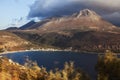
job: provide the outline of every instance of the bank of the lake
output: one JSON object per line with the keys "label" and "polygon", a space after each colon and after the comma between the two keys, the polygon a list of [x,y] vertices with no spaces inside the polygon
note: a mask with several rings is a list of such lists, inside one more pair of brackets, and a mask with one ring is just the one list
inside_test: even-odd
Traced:
{"label": "bank of the lake", "polygon": [[3,54],[8,54],[12,53],[23,52],[36,51],[54,51],[52,52],[58,51],[71,52],[75,52],[79,53],[90,54],[88,53],[93,54],[99,54],[97,53],[101,54],[105,54],[100,52],[95,52],[81,51],[68,49],[61,49],[47,48],[42,48],[40,49],[36,49],[24,50],[10,51],[5,51],[0,53],[0,55]]}

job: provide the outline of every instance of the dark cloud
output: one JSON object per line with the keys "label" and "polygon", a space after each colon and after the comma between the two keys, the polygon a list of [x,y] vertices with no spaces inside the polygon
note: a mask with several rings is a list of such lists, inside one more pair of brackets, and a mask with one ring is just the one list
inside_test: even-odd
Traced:
{"label": "dark cloud", "polygon": [[34,17],[48,17],[57,16],[68,15],[78,11],[80,11],[80,9],[82,9],[86,6],[82,5],[82,3],[78,3],[70,1],[71,0],[65,0],[67,1],[63,0],[48,0],[50,1],[46,0],[42,1],[44,0],[36,0],[35,2],[30,8],[29,17],[28,15],[29,18]]}
{"label": "dark cloud", "polygon": [[99,0],[36,0],[32,6],[30,7],[30,11],[28,17],[28,18],[32,18],[36,17],[41,18],[45,18],[49,17],[58,16],[69,15],[79,11],[86,8],[91,9],[95,11],[106,19],[114,23],[117,22],[115,23],[120,23],[119,20],[120,22],[120,0],[111,0],[107,1],[101,0],[97,1]]}
{"label": "dark cloud", "polygon": [[120,26],[120,12],[116,12],[106,15],[102,16],[107,20],[118,26]]}

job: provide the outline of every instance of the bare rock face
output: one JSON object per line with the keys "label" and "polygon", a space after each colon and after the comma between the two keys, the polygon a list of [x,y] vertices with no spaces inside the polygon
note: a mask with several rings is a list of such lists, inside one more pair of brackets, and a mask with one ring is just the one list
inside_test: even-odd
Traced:
{"label": "bare rock face", "polygon": [[83,9],[85,10],[80,11],[78,15],[77,14],[77,18],[84,17],[88,17],[95,20],[100,20],[101,18],[98,14],[93,11],[88,9]]}

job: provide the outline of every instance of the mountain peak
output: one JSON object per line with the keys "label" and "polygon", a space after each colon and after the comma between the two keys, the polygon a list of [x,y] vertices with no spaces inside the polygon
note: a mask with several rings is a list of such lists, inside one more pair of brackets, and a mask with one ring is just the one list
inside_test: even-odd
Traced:
{"label": "mountain peak", "polygon": [[88,9],[83,9],[85,10],[81,10],[79,14],[82,16],[84,16],[95,15],[95,12],[92,11]]}
{"label": "mountain peak", "polygon": [[83,9],[85,10],[82,10],[79,12],[77,16],[78,18],[83,17],[90,17],[94,19],[100,19],[101,18],[95,11],[87,9]]}
{"label": "mountain peak", "polygon": [[96,15],[97,14],[93,11],[88,9],[83,9],[85,10],[81,10],[79,13],[79,15],[84,16]]}

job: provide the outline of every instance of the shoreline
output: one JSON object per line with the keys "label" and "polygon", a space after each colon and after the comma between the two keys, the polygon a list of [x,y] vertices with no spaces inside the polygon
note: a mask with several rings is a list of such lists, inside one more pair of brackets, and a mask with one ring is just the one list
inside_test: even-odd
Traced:
{"label": "shoreline", "polygon": [[[65,50],[59,49],[55,49],[49,48],[51,49],[47,48],[49,49],[38,49],[24,50],[12,51],[8,51],[0,53],[0,56],[4,54],[10,54],[20,52],[25,52],[38,51],[45,51],[58,52],[58,51],[61,52],[59,51],[69,52],[73,52],[83,54],[99,54],[97,55],[102,54],[104,54],[104,51],[103,53],[101,52],[94,52],[80,51],[76,51],[64,49]],[[118,55],[120,55],[120,53],[115,53]]]}
{"label": "shoreline", "polygon": [[30,50],[23,50],[13,51],[9,51],[1,52],[0,55],[5,54],[10,54],[18,52],[24,52],[37,51],[53,51],[51,52],[60,51],[69,51],[67,50],[63,50],[51,49],[34,49]]}

